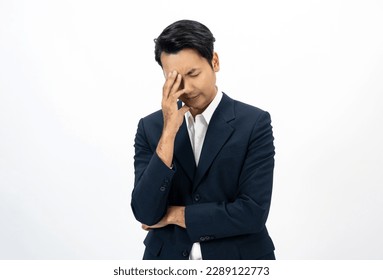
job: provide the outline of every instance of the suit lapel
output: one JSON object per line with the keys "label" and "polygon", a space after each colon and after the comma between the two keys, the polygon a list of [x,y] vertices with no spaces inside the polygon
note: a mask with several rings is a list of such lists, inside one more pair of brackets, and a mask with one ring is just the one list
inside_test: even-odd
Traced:
{"label": "suit lapel", "polygon": [[193,180],[195,173],[196,166],[194,156],[189,137],[185,120],[184,120],[177,134],[175,141],[174,154],[178,164],[180,164],[185,171],[191,182]]}
{"label": "suit lapel", "polygon": [[193,185],[193,189],[196,189],[198,185],[209,168],[215,158],[234,131],[233,127],[228,123],[235,118],[234,111],[234,101],[227,96],[224,93],[221,101],[213,115],[210,121],[207,132],[205,138],[199,162],[194,179]]}

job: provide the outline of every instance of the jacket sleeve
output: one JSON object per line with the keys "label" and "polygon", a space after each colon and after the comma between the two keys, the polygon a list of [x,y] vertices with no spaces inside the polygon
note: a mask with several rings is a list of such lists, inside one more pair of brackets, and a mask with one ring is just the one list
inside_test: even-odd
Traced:
{"label": "jacket sleeve", "polygon": [[191,205],[186,207],[185,211],[186,229],[192,241],[205,241],[217,238],[221,238],[256,233],[264,229],[270,206],[272,192],[274,161],[274,148],[271,121],[269,113],[263,112],[254,125],[251,135],[250,141],[248,142],[247,153],[238,182],[238,186],[233,186],[239,189],[237,197],[232,201],[211,202]]}
{"label": "jacket sleeve", "polygon": [[142,118],[139,123],[135,139],[135,154],[134,158],[135,178],[134,188],[132,193],[131,206],[136,219],[142,223],[149,225],[153,225],[160,221],[167,211],[167,200],[170,189],[172,178],[175,172],[175,167],[171,169],[163,163],[155,151],[155,148],[151,147],[145,133],[144,122]]}

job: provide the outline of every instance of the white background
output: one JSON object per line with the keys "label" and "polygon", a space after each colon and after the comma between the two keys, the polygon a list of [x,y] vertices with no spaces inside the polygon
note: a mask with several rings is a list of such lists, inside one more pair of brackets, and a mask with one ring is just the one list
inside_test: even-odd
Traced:
{"label": "white background", "polygon": [[61,1],[0,1],[0,259],[140,259],[144,248],[142,242],[145,235],[131,213],[130,197],[133,186],[133,142],[139,118],[159,109],[163,79],[161,68],[154,61],[154,39],[169,24],[180,19],[195,19],[207,25],[216,37],[215,48],[220,57],[221,70],[218,74],[218,86],[231,97],[270,111],[273,122],[276,150],[275,183],[271,210],[268,222],[269,231],[276,245],[276,256],[280,259],[383,259],[383,174],[382,96],[383,92],[383,1],[282,1],[97,1],[83,0]]}

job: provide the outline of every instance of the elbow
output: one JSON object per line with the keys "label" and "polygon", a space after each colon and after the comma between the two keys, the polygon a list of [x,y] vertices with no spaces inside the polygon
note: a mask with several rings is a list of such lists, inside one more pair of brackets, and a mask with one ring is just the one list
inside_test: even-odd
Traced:
{"label": "elbow", "polygon": [[163,215],[158,215],[158,213],[154,213],[157,211],[150,211],[149,207],[143,207],[137,203],[135,202],[134,198],[132,198],[131,207],[135,219],[141,223],[149,226],[157,224],[161,219]]}
{"label": "elbow", "polygon": [[250,232],[255,233],[261,232],[265,227],[268,216],[269,211],[269,207],[261,206],[255,203],[254,204],[252,208],[251,206],[250,214],[251,212],[250,216],[252,217],[252,223],[250,223]]}

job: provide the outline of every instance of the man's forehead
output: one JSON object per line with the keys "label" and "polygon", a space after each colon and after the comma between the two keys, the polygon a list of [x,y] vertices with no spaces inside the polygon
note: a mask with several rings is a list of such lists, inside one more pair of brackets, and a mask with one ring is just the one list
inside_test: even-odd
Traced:
{"label": "man's forehead", "polygon": [[161,60],[163,64],[165,62],[170,63],[180,63],[184,64],[188,62],[199,62],[203,60],[203,57],[196,51],[192,49],[184,49],[174,53],[170,53],[162,52],[161,55]]}
{"label": "man's forehead", "polygon": [[173,67],[163,67],[163,70],[164,74],[168,73],[174,70],[183,75],[191,75],[201,70],[200,69],[199,67],[193,67],[189,68],[185,67],[179,67],[175,66]]}

